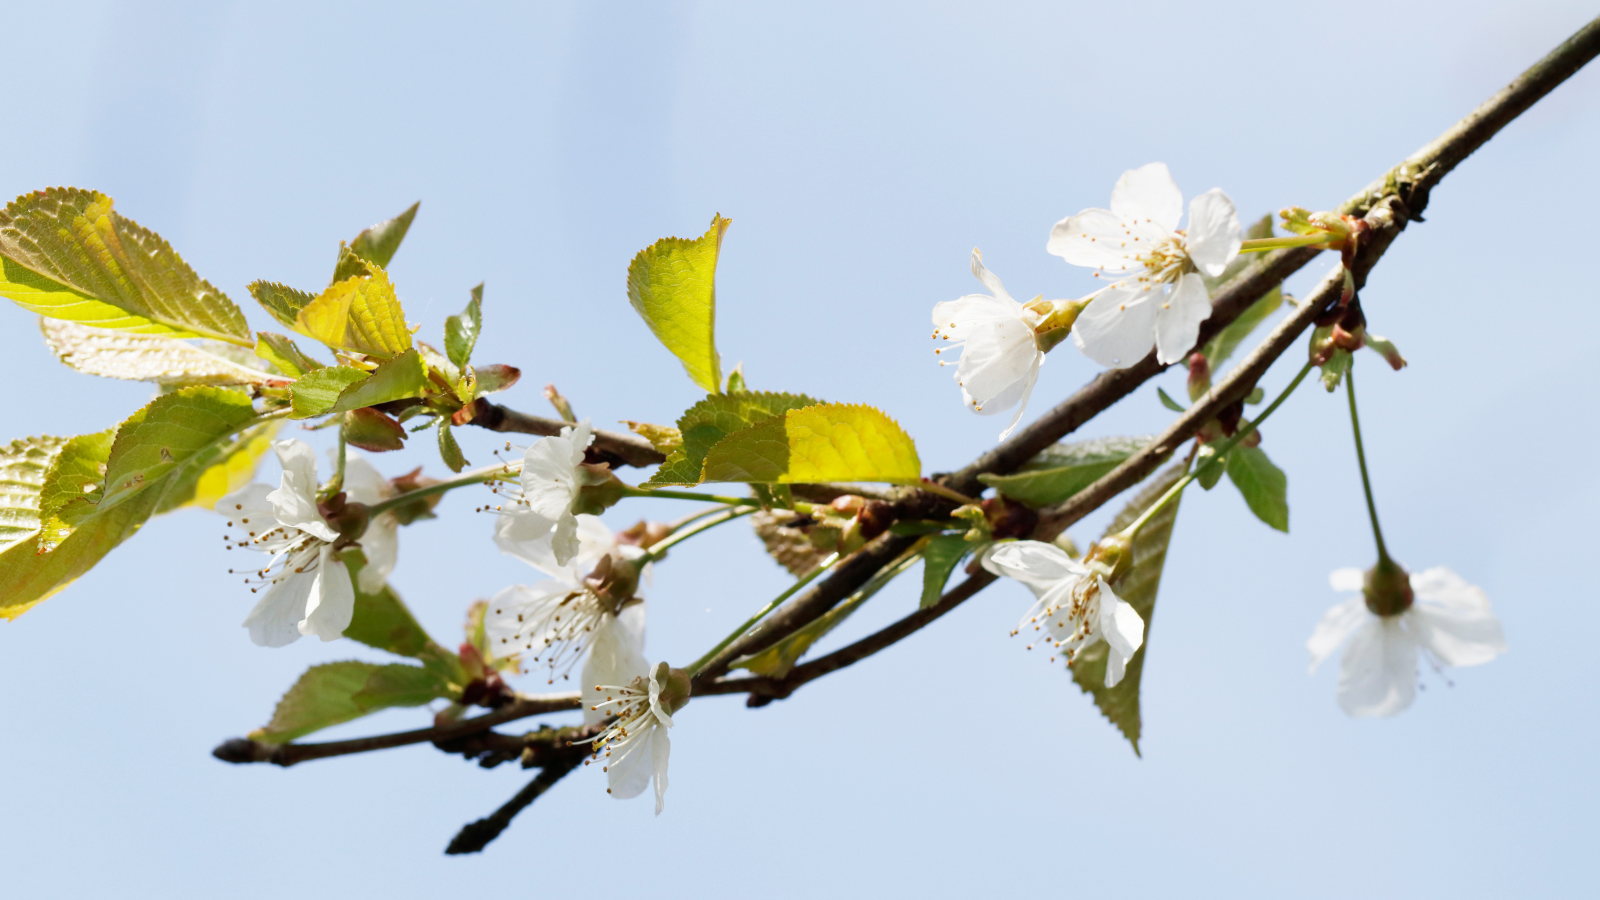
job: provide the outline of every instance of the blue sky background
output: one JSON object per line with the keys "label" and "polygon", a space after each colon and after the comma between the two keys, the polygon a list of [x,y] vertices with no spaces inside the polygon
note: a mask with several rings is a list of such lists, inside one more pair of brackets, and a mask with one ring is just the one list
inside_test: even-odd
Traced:
{"label": "blue sky background", "polygon": [[[1397,341],[1413,365],[1399,375],[1361,359],[1369,448],[1390,545],[1408,566],[1449,565],[1488,592],[1505,624],[1511,652],[1488,666],[1433,676],[1412,710],[1391,721],[1350,721],[1333,702],[1333,665],[1307,678],[1303,642],[1328,604],[1327,571],[1373,561],[1342,397],[1305,389],[1267,426],[1264,447],[1289,474],[1292,537],[1258,524],[1229,485],[1186,499],[1152,627],[1141,760],[1059,670],[1006,635],[1030,600],[1019,584],[998,585],[906,643],[759,711],[732,697],[699,699],[677,718],[667,812],[606,798],[598,771],[568,777],[482,856],[444,858],[452,833],[501,804],[531,776],[414,748],[281,769],[216,763],[210,747],[259,725],[306,665],[378,654],[346,642],[257,649],[239,626],[252,598],[227,572],[216,517],[192,511],[156,520],[87,577],[0,631],[0,883],[13,896],[436,896],[467,891],[782,897],[1102,892],[1125,896],[1579,896],[1594,875],[1597,592],[1588,573],[1600,487],[1592,462],[1593,210],[1600,205],[1600,74],[1584,71],[1447,178],[1362,294],[1373,330]],[[954,468],[993,444],[998,420],[969,415],[928,349],[930,306],[976,290],[966,259],[975,244],[1015,295],[1078,296],[1089,279],[1043,251],[1053,221],[1106,199],[1121,170],[1165,160],[1187,196],[1221,185],[1249,218],[1288,204],[1329,208],[1445,128],[1593,15],[1581,2],[1471,4],[1351,0],[1340,4],[660,4],[12,3],[7,13],[9,132],[0,145],[0,194],[65,184],[104,190],[267,326],[244,289],[255,278],[322,285],[341,239],[421,198],[422,212],[391,270],[410,316],[432,339],[478,281],[487,282],[480,358],[524,369],[505,403],[542,414],[541,385],[554,381],[595,422],[671,421],[697,393],[625,304],[627,260],[659,236],[699,234],[715,211],[733,218],[719,273],[719,347],[758,387],[883,405],[915,436],[928,470]],[[731,527],[676,551],[656,573],[647,653],[682,665],[787,583],[747,530]],[[440,519],[405,530],[395,584],[434,635],[453,644],[467,603],[535,573],[494,551],[478,494],[447,497]],[[147,401],[148,385],[89,379],[54,362],[27,312],[0,307],[0,374],[11,387],[5,438],[102,430]],[[1081,434],[1152,434],[1170,420],[1148,386]],[[1031,412],[1041,412],[1095,373],[1068,345],[1045,366]],[[829,644],[855,638],[916,605],[909,582],[875,598]],[[329,738],[419,727],[423,713],[398,710],[325,733]],[[389,475],[439,463],[426,446],[376,459]],[[486,462],[496,437],[464,429],[467,457]],[[650,512],[635,501],[610,514],[618,526]],[[1291,376],[1297,357],[1268,375],[1269,391]],[[1331,258],[1290,283],[1303,292]],[[1073,531],[1087,544],[1104,516]]]}

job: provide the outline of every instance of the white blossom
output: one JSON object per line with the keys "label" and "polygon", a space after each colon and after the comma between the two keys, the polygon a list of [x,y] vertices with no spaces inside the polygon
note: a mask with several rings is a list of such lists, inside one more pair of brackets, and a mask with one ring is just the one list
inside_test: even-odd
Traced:
{"label": "white blossom", "polygon": [[601,762],[608,778],[608,793],[621,800],[638,796],[653,780],[655,787],[655,811],[658,816],[664,809],[664,796],[667,789],[670,745],[668,731],[674,724],[671,714],[688,701],[687,677],[662,662],[650,667],[641,660],[619,658],[615,669],[596,677],[611,676],[610,683],[594,685],[595,703],[585,697],[586,711],[617,717],[594,742],[594,759]]}
{"label": "white blossom", "polygon": [[971,258],[972,273],[991,293],[966,295],[956,300],[938,303],[933,309],[934,339],[951,342],[936,349],[941,356],[946,350],[962,348],[955,376],[966,404],[981,415],[992,415],[1015,406],[1016,410],[999,439],[1004,440],[1020,421],[1046,355],[1036,344],[1034,329],[1043,317],[1008,295],[999,279],[984,267],[980,251],[974,248]]}
{"label": "white blossom", "polygon": [[574,508],[585,481],[582,466],[586,449],[593,439],[589,420],[576,425],[563,428],[558,436],[543,437],[529,446],[525,453],[518,485],[503,492],[511,503],[501,509],[496,526],[495,540],[502,550],[522,557],[534,551],[521,549],[547,539],[556,564],[565,567],[579,552],[578,521]]}
{"label": "white blossom", "polygon": [[1114,687],[1124,676],[1127,662],[1143,642],[1143,620],[1130,605],[1116,596],[1104,578],[1074,560],[1060,547],[1037,541],[1011,541],[992,544],[981,556],[981,565],[990,572],[1023,582],[1038,599],[1025,615],[1013,635],[1025,630],[1044,632],[1044,639],[1066,655],[1070,666],[1080,651],[1104,639],[1109,646],[1105,686]]}
{"label": "white blossom", "polygon": [[[314,635],[327,642],[341,636],[353,617],[355,593],[347,567],[332,551],[340,535],[325,518],[317,502],[318,483],[315,454],[306,443],[290,439],[273,444],[283,470],[278,489],[254,482],[218,501],[216,508],[242,536],[229,537],[229,547],[254,549],[272,555],[267,565],[251,573],[252,592],[266,592],[244,622],[254,644],[273,647],[286,646],[304,635]],[[362,572],[362,590],[379,590],[393,568],[397,554],[396,519],[386,513],[370,523],[359,541],[368,563]],[[392,488],[366,461],[353,457],[346,464],[347,499],[368,504],[382,500]]]}
{"label": "white blossom", "polygon": [[1241,250],[1240,225],[1231,199],[1219,189],[1212,189],[1190,202],[1188,229],[1177,229],[1183,208],[1182,195],[1163,162],[1124,172],[1112,191],[1111,210],[1090,208],[1055,224],[1046,249],[1072,264],[1094,268],[1101,274],[1125,275],[1093,299],[1074,322],[1073,339],[1083,353],[1104,366],[1125,367],[1135,364],[1155,346],[1160,363],[1180,362],[1197,341],[1200,325],[1211,313],[1209,295],[1200,272],[1217,277]]}
{"label": "white blossom", "polygon": [[[591,653],[580,678],[586,687],[610,668],[597,657],[606,654],[641,660],[644,632],[644,603],[636,598],[617,609],[617,600],[601,595],[596,589],[614,564],[625,564],[643,555],[643,549],[620,542],[596,516],[579,515],[577,525],[579,548],[566,566],[556,564],[548,537],[519,545],[517,555],[551,577],[531,585],[512,585],[491,598],[484,624],[491,651],[496,658],[521,657],[519,662],[545,669],[550,682],[567,677],[587,649]],[[590,670],[595,664],[603,665],[600,675]]]}
{"label": "white blossom", "polygon": [[1396,615],[1380,616],[1370,611],[1361,592],[1364,579],[1362,571],[1352,568],[1336,570],[1329,577],[1335,591],[1359,593],[1329,609],[1307,642],[1311,672],[1346,639],[1337,690],[1338,702],[1347,714],[1358,717],[1395,715],[1409,707],[1415,698],[1418,654],[1430,655],[1443,665],[1466,666],[1484,664],[1506,650],[1502,627],[1483,592],[1446,568],[1437,567],[1408,576],[1414,599],[1410,607]]}

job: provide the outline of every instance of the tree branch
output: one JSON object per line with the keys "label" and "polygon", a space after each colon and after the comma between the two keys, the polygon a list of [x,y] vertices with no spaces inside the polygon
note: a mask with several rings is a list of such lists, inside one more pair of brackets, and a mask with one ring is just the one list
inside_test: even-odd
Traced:
{"label": "tree branch", "polygon": [[463,827],[451,841],[445,851],[448,856],[480,852],[509,826],[514,817],[560,780],[580,765],[586,751],[549,762],[533,780],[490,816],[475,821]]}
{"label": "tree branch", "polygon": [[521,697],[512,703],[486,714],[469,719],[412,731],[341,741],[301,744],[269,744],[242,738],[229,739],[213,749],[213,756],[228,763],[267,763],[287,767],[301,762],[421,743],[438,743],[477,733],[503,723],[543,713],[582,708],[581,695],[577,692]]}

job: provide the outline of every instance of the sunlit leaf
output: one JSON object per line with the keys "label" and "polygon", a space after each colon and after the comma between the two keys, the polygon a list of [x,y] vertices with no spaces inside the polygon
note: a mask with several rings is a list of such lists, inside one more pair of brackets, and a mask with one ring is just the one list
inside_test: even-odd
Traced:
{"label": "sunlit leaf", "polygon": [[250,739],[265,743],[283,743],[327,727],[356,719],[385,708],[421,706],[437,698],[450,696],[449,687],[435,673],[424,667],[401,664],[383,665],[365,662],[347,661],[317,665],[308,669],[280,700],[268,725],[251,733]]}
{"label": "sunlit leaf", "polygon": [[914,484],[920,480],[920,461],[913,441],[890,417],[873,407],[856,404],[821,404],[785,412],[722,439],[706,455],[703,480],[767,483],[870,482]]}
{"label": "sunlit leaf", "polygon": [[290,388],[292,407],[291,419],[302,419],[322,415],[333,411],[345,390],[369,377],[368,372],[349,366],[328,366],[309,373],[298,379]]}
{"label": "sunlit leaf", "polygon": [[445,325],[445,348],[448,358],[460,369],[464,369],[468,364],[481,328],[481,308],[483,284],[480,284],[471,290],[471,298],[461,314],[447,317]]}
{"label": "sunlit leaf", "polygon": [[241,392],[211,387],[192,387],[159,397],[124,421],[119,427],[108,458],[104,494],[99,503],[116,502],[120,496],[155,483],[170,475],[176,467],[196,461],[195,457],[208,450],[214,450],[257,418],[249,397]]}
{"label": "sunlit leaf", "polygon": [[385,271],[378,266],[370,266],[369,274],[353,276],[332,285],[300,311],[294,327],[298,331],[336,349],[357,352],[381,359],[391,358],[412,347],[412,338],[393,287]]}
{"label": "sunlit leaf", "polygon": [[0,294],[37,313],[94,327],[176,337],[207,337],[243,346],[254,345],[242,312],[220,291],[199,277],[159,236],[114,212],[111,198],[97,192],[68,188],[52,188],[21,196],[0,212]]}
{"label": "sunlit leaf", "polygon": [[1275,529],[1287,533],[1289,529],[1289,510],[1286,497],[1287,479],[1285,473],[1269,460],[1264,452],[1258,448],[1241,447],[1230,450],[1226,462],[1227,475],[1240,492],[1251,511],[1262,521]]}
{"label": "sunlit leaf", "polygon": [[[726,436],[789,410],[816,405],[819,401],[803,395],[765,392],[747,393],[733,395],[710,395],[687,410],[678,420],[677,429],[679,446],[669,453],[668,458],[645,486],[694,485],[701,482],[706,453]],[[657,435],[669,441],[672,435],[662,429]]]}
{"label": "sunlit leaf", "polygon": [[86,374],[122,379],[148,381],[164,385],[246,385],[287,386],[288,379],[238,363],[183,340],[86,326],[68,321],[43,317],[40,322],[46,343],[63,363]]}
{"label": "sunlit leaf", "polygon": [[301,311],[315,299],[316,295],[277,283],[257,280],[246,287],[261,306],[286,327],[295,328]]}
{"label": "sunlit leaf", "polygon": [[[1153,611],[1181,497],[1175,498],[1154,515],[1142,528],[1133,542],[1133,562],[1112,583],[1113,590],[1121,599],[1131,605],[1144,621],[1144,642],[1127,663],[1124,678],[1113,688],[1104,687],[1108,645],[1102,640],[1079,653],[1071,669],[1072,676],[1082,691],[1090,694],[1103,715],[1125,735],[1138,755],[1141,732],[1140,692],[1143,663],[1148,649]],[[1105,533],[1112,534],[1128,526],[1185,473],[1185,465],[1178,464],[1158,473],[1113,520]]]}
{"label": "sunlit leaf", "polygon": [[411,348],[392,359],[381,362],[369,377],[353,383],[341,393],[332,411],[347,411],[390,401],[417,397],[421,395],[426,379],[422,359],[416,348]]}
{"label": "sunlit leaf", "polygon": [[675,453],[683,446],[683,434],[678,428],[628,420],[624,422],[630,429],[650,442],[653,448],[664,455],[670,456]]}
{"label": "sunlit leaf", "polygon": [[76,436],[65,441],[52,460],[41,487],[39,501],[39,512],[41,527],[38,543],[39,552],[51,551],[67,537],[79,522],[93,515],[102,496],[105,475],[115,433],[115,428],[101,432]]}
{"label": "sunlit leaf", "polygon": [[715,275],[723,236],[731,220],[716,215],[707,233],[698,239],[664,238],[638,253],[630,264],[627,282],[629,300],[661,343],[681,361],[692,381],[714,395],[721,390],[720,362],[714,342],[715,308]]}
{"label": "sunlit leaf", "polygon": [[157,514],[187,506],[211,510],[221,498],[241,488],[252,480],[261,460],[270,449],[274,438],[282,425],[281,421],[271,420],[246,429],[215,450],[207,452],[212,461],[202,459],[190,467],[192,475],[178,477],[164,492]]}
{"label": "sunlit leaf", "polygon": [[308,356],[288,337],[270,332],[258,332],[258,342],[256,348],[256,355],[271,364],[286,375],[295,378],[324,367],[323,364]]}
{"label": "sunlit leaf", "polygon": [[346,246],[342,244],[339,260],[332,282],[337,282],[364,272],[363,261],[382,267],[388,267],[408,231],[420,205],[419,201],[394,218],[374,225],[364,230]]}
{"label": "sunlit leaf", "polygon": [[979,479],[1008,497],[1035,508],[1062,502],[1112,470],[1123,461],[1149,444],[1151,438],[1127,437],[1105,437],[1078,442],[1052,445],[1008,475],[980,474]]}
{"label": "sunlit leaf", "polygon": [[43,436],[14,440],[8,445],[0,446],[0,551],[22,541],[30,545],[41,527],[40,494],[47,472],[67,441],[63,438]]}
{"label": "sunlit leaf", "polygon": [[136,532],[153,513],[160,499],[160,491],[145,491],[103,512],[98,511],[64,539],[53,551],[42,553],[28,541],[22,541],[0,552],[0,618],[13,619],[62,590],[100,561],[109,552]]}

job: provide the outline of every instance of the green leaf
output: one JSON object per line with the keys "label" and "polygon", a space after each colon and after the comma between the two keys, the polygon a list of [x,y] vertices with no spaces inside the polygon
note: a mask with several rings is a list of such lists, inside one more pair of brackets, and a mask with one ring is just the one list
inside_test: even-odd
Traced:
{"label": "green leaf", "polygon": [[421,356],[414,347],[391,359],[379,364],[369,377],[351,384],[340,395],[332,411],[337,412],[353,410],[395,400],[419,397],[427,380]]}
{"label": "green leaf", "polygon": [[969,552],[976,548],[976,544],[966,541],[962,535],[940,535],[932,538],[923,552],[924,572],[922,593],[919,608],[925,609],[938,603],[942,596],[946,584],[951,574]]}
{"label": "green leaf", "polygon": [[166,488],[155,512],[159,514],[189,506],[211,510],[222,497],[239,489],[252,480],[261,459],[271,447],[272,441],[282,424],[279,420],[271,420],[248,428],[214,449],[203,452]]}
{"label": "green leaf", "polygon": [[647,439],[657,451],[669,457],[681,449],[683,442],[683,435],[680,429],[670,426],[664,426],[627,420],[623,422],[634,432]]}
{"label": "green leaf", "polygon": [[386,269],[407,233],[420,205],[420,200],[395,218],[374,225],[362,231],[347,247],[342,244],[339,260],[332,282],[336,282],[364,273],[365,267],[360,264],[362,260]]}
{"label": "green leaf", "polygon": [[250,347],[250,333],[242,312],[223,293],[199,277],[161,237],[114,212],[111,198],[97,192],[68,188],[53,188],[21,196],[0,212],[0,293],[35,313],[95,327],[174,337],[206,337]]}
{"label": "green leaf", "polygon": [[1176,401],[1165,392],[1163,388],[1158,387],[1158,395],[1161,402],[1165,407],[1172,411],[1180,413],[1185,412],[1187,408]]}
{"label": "green leaf", "polygon": [[351,571],[352,584],[356,586],[353,619],[343,636],[372,647],[402,656],[418,659],[438,671],[458,680],[462,678],[458,656],[434,641],[422,627],[395,591],[387,584],[378,592],[369,594],[360,590],[359,574],[365,563],[364,556],[357,550],[346,550],[342,557]]}
{"label": "green leaf", "polygon": [[[1103,715],[1125,735],[1138,755],[1141,732],[1140,693],[1143,661],[1148,648],[1153,611],[1181,497],[1167,504],[1143,526],[1133,543],[1133,562],[1112,584],[1113,591],[1124,601],[1131,605],[1144,621],[1144,642],[1128,662],[1124,677],[1115,687],[1105,688],[1105,679],[1108,645],[1101,641],[1079,653],[1070,671],[1081,690],[1090,694]],[[1105,533],[1113,534],[1129,525],[1185,473],[1185,464],[1170,467],[1157,475],[1115,518]]]}
{"label": "green leaf", "polygon": [[142,491],[130,500],[94,514],[49,552],[41,553],[29,542],[23,541],[0,552],[0,618],[13,619],[62,590],[100,561],[106,554],[135,533],[154,512],[160,499],[160,491]]}
{"label": "green leaf", "polygon": [[423,667],[400,664],[382,665],[364,662],[348,661],[317,665],[308,669],[280,700],[268,725],[251,733],[250,739],[266,743],[283,743],[327,727],[356,719],[385,708],[421,706],[436,698],[450,698],[449,687],[433,672]]}
{"label": "green leaf", "polygon": [[53,458],[42,484],[39,497],[39,515],[41,526],[38,545],[39,552],[53,551],[81,521],[93,515],[102,496],[104,479],[116,429],[109,429],[102,432],[74,437],[66,441]]}
{"label": "green leaf", "polygon": [[300,310],[294,328],[298,331],[321,342],[330,348],[361,353],[379,359],[391,358],[412,347],[412,338],[391,282],[383,268],[371,266],[369,274],[356,276],[337,282]]}
{"label": "green leaf", "polygon": [[32,545],[31,540],[41,529],[41,490],[50,467],[67,442],[64,438],[43,436],[16,440],[0,449],[0,551],[22,541]]}
{"label": "green leaf", "polygon": [[1280,284],[1254,303],[1243,313],[1208,342],[1203,351],[1213,372],[1217,371],[1222,363],[1234,353],[1240,343],[1257,327],[1281,307],[1284,299]]}
{"label": "green leaf", "polygon": [[372,452],[385,452],[403,449],[406,432],[403,426],[393,418],[375,409],[363,408],[348,413],[342,426],[345,439],[352,446]]}
{"label": "green leaf", "polygon": [[1105,437],[1080,442],[1056,444],[1038,454],[1010,475],[979,475],[980,480],[1010,498],[1034,508],[1060,503],[1091,484],[1148,444],[1152,438],[1126,437]]}
{"label": "green leaf", "polygon": [[[656,446],[670,455],[644,486],[653,487],[676,485],[695,485],[701,483],[705,457],[712,447],[728,435],[790,410],[816,405],[819,401],[803,395],[765,392],[731,395],[710,395],[687,410],[678,420],[676,430],[657,426],[642,426],[647,429],[656,429],[655,434],[665,442]],[[675,430],[678,446],[669,452],[664,448],[670,445]],[[654,443],[656,438],[639,431]]]}
{"label": "green leaf", "polygon": [[315,299],[317,295],[276,283],[259,280],[248,285],[247,289],[260,305],[282,324],[290,328],[296,327],[300,312]]}
{"label": "green leaf", "polygon": [[[63,363],[86,374],[129,380],[149,381],[164,385],[257,385],[283,387],[289,383],[287,379],[238,363],[185,341],[166,337],[91,327],[64,320],[43,317],[40,322],[46,343]],[[233,347],[212,343],[213,347]]]}
{"label": "green leaf", "polygon": [[920,461],[913,441],[890,417],[873,407],[856,404],[821,404],[800,409],[793,409],[723,438],[707,453],[703,472],[705,481],[773,483],[862,482],[917,484],[920,479]]}
{"label": "green leaf", "polygon": [[467,461],[464,457],[454,436],[450,424],[441,416],[438,420],[438,437],[439,449],[442,461],[454,472],[460,472],[467,465]]}
{"label": "green leaf", "polygon": [[294,419],[303,419],[330,413],[338,403],[342,394],[353,385],[369,378],[368,373],[350,366],[328,366],[311,372],[299,378],[290,388],[293,411],[290,417]]}
{"label": "green leaf", "polygon": [[460,369],[464,369],[469,361],[481,328],[481,301],[484,285],[481,283],[471,290],[471,298],[463,312],[459,315],[447,317],[445,325],[445,349],[449,359]]}
{"label": "green leaf", "polygon": [[1258,448],[1249,448],[1240,446],[1229,452],[1226,464],[1228,477],[1238,489],[1250,509],[1261,521],[1282,532],[1288,533],[1289,511],[1286,497],[1287,479],[1285,473],[1269,460],[1264,452]]}
{"label": "green leaf", "polygon": [[720,361],[714,343],[715,305],[715,275],[722,239],[731,220],[715,215],[706,234],[697,239],[665,238],[638,253],[629,266],[627,285],[630,302],[664,346],[679,358],[692,381],[712,395],[721,391]]}
{"label": "green leaf", "polygon": [[294,379],[325,366],[321,363],[303,353],[291,339],[283,335],[267,332],[258,332],[258,342],[256,348],[256,355],[270,363],[280,371]]}
{"label": "green leaf", "polygon": [[120,502],[121,497],[163,480],[179,466],[193,462],[206,451],[214,450],[257,418],[248,395],[238,391],[207,387],[191,387],[159,397],[124,421],[118,428],[107,462],[104,495],[99,504]]}

